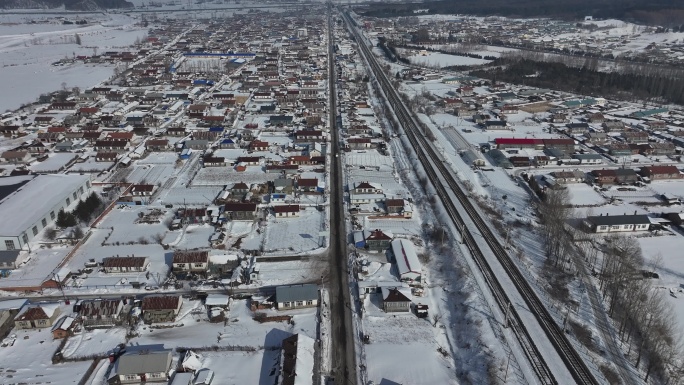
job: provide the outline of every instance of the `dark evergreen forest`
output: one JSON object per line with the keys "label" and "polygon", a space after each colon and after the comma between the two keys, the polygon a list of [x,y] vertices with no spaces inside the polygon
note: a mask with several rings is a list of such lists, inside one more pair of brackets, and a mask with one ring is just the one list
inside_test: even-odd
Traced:
{"label": "dark evergreen forest", "polygon": [[577,68],[568,66],[562,63],[533,61],[528,59],[511,59],[503,58],[491,64],[495,67],[470,72],[472,75],[492,80],[528,85],[535,87],[556,89],[574,93],[633,101],[646,100],[684,104],[684,75],[681,70],[676,69],[644,66],[641,71],[617,72],[601,72],[587,68]]}
{"label": "dark evergreen forest", "polygon": [[495,15],[518,17],[553,17],[572,20],[582,19],[588,15],[598,18],[616,18],[645,24],[672,27],[681,25],[684,18],[684,1],[678,0],[574,0],[570,1],[542,0],[435,0],[416,3],[401,4],[395,3],[379,3],[356,9],[359,13],[369,16],[381,17],[414,16],[413,11],[419,9],[429,9],[428,14],[467,14],[484,16]]}

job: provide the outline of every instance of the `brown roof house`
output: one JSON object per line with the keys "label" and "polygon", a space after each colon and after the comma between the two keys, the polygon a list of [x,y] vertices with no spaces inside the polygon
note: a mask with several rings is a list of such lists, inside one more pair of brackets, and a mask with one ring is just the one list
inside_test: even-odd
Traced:
{"label": "brown roof house", "polygon": [[145,142],[146,149],[149,151],[167,151],[169,148],[169,143],[168,139],[150,139]]}
{"label": "brown roof house", "polygon": [[371,231],[363,231],[364,239],[364,247],[371,251],[380,251],[387,250],[391,243],[392,239],[392,235],[390,233],[389,235],[378,229]]}
{"label": "brown roof house", "polygon": [[135,184],[131,189],[131,195],[138,196],[149,196],[153,195],[156,189],[156,185],[150,184]]}
{"label": "brown roof house", "polygon": [[382,287],[383,309],[386,312],[410,312],[411,299],[410,298],[410,293],[401,291],[397,288]]}
{"label": "brown roof house", "polygon": [[227,203],[224,207],[224,215],[226,219],[231,220],[254,220],[257,215],[257,204],[253,203]]}
{"label": "brown roof house", "polygon": [[286,217],[299,217],[300,207],[299,205],[277,205],[273,207],[274,215],[279,218]]}
{"label": "brown roof house", "polygon": [[128,257],[120,257],[115,257],[103,258],[102,265],[106,273],[144,272],[149,266],[149,257],[136,257],[132,256]]}
{"label": "brown roof house", "polygon": [[111,327],[122,323],[123,319],[123,314],[124,304],[122,299],[97,299],[93,300],[83,301],[80,305],[79,313],[83,322],[84,327],[102,327],[106,326]]}
{"label": "brown roof house", "polygon": [[385,202],[386,209],[388,214],[399,214],[408,219],[412,218],[412,210],[410,204],[403,199],[386,199]]}
{"label": "brown roof house", "polygon": [[53,326],[51,330],[54,339],[62,339],[67,337],[73,335],[73,330],[77,323],[75,319],[69,316],[63,316],[56,321]]}
{"label": "brown roof house", "polygon": [[175,274],[207,274],[209,260],[208,251],[177,251],[173,253],[172,269]]}
{"label": "brown roof house", "polygon": [[26,163],[30,159],[30,155],[28,151],[7,151],[2,153],[1,157],[3,161],[10,163],[17,164],[21,164]]}
{"label": "brown roof house", "polygon": [[115,162],[117,158],[118,154],[115,152],[98,152],[95,157],[96,162]]}
{"label": "brown roof house", "polygon": [[31,305],[23,308],[17,315],[14,320],[16,329],[31,329],[51,327],[57,319],[60,313],[59,305],[55,303],[49,304]]}
{"label": "brown roof house", "polygon": [[683,175],[676,166],[670,165],[666,165],[662,166],[646,166],[641,168],[639,172],[641,176],[650,178],[652,180],[677,179],[680,179],[684,177],[684,173]]}
{"label": "brown roof house", "polygon": [[143,299],[141,310],[142,310],[142,316],[145,323],[149,323],[170,322],[174,321],[180,310],[182,303],[182,296],[148,296]]}

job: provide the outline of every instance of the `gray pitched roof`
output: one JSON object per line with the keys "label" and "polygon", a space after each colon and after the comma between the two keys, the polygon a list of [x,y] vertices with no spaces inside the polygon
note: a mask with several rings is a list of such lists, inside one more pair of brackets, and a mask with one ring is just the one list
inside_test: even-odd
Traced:
{"label": "gray pitched roof", "polygon": [[120,357],[117,362],[116,373],[118,375],[122,375],[144,373],[149,373],[164,372],[168,371],[171,365],[172,357],[171,350],[167,349],[159,350],[149,350],[142,349],[128,352]]}
{"label": "gray pitched roof", "polygon": [[302,301],[318,299],[318,289],[317,285],[313,284],[304,284],[300,285],[280,286],[276,287],[276,302],[283,302]]}
{"label": "gray pitched roof", "polygon": [[611,216],[608,215],[604,216],[591,216],[587,217],[587,221],[591,223],[596,226],[610,226],[614,225],[635,224],[649,224],[651,223],[647,215],[615,215]]}

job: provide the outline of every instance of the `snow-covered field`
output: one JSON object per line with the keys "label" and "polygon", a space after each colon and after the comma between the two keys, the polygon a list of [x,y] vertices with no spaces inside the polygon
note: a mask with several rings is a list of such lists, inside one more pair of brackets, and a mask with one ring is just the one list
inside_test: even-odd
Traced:
{"label": "snow-covered field", "polygon": [[114,164],[113,162],[97,162],[94,157],[89,157],[85,162],[75,163],[69,168],[69,172],[99,172],[110,169]]}
{"label": "snow-covered field", "polygon": [[[75,63],[62,66],[51,66],[53,62],[80,55],[89,56],[106,51],[129,46],[146,34],[146,29],[134,26],[136,20],[128,16],[117,14],[86,16],[92,22],[86,26],[63,25],[58,18],[51,18],[44,15],[0,15],[0,72],[0,77],[5,91],[0,98],[0,110],[17,109],[21,104],[33,102],[40,94],[61,89],[64,83],[68,88],[75,87],[85,88],[93,86],[112,75],[114,69],[112,65]],[[76,42],[76,33],[80,37],[81,45]],[[32,20],[40,24],[31,24]]]}
{"label": "snow-covered field", "polygon": [[188,225],[185,229],[179,241],[171,245],[177,249],[189,249],[206,248],[210,246],[209,239],[214,232],[214,229],[211,225],[206,224],[202,225]]}
{"label": "snow-covered field", "polygon": [[572,183],[567,185],[566,185],[568,190],[570,193],[570,203],[576,206],[601,205],[606,203],[606,199],[593,189],[594,188],[584,183]]}
{"label": "snow-covered field", "polygon": [[276,218],[270,215],[266,233],[264,247],[264,251],[270,254],[297,254],[314,250],[322,246],[322,242],[318,232],[325,230],[325,218],[324,213],[318,211],[312,207],[300,207],[305,210],[300,211],[299,217],[285,218]]}
{"label": "snow-covered field", "polygon": [[266,310],[260,311],[270,315],[292,315],[294,319],[294,325],[283,322],[259,323],[251,318],[255,315],[248,309],[248,300],[236,300],[231,303],[227,323],[209,323],[206,308],[198,301],[184,300],[180,313],[174,322],[159,325],[175,325],[175,327],[159,329],[145,325],[139,325],[136,332],[140,335],[130,341],[134,344],[156,344],[163,343],[168,347],[184,347],[195,348],[206,347],[215,345],[220,346],[232,345],[249,346],[257,348],[279,346],[283,338],[287,337],[294,333],[302,333],[312,338],[316,338],[316,320],[317,308],[312,308],[287,311]]}
{"label": "snow-covered field", "polygon": [[32,164],[30,167],[31,170],[36,173],[56,173],[62,170],[66,165],[77,157],[77,154],[69,153],[55,153],[50,156],[45,161]]}
{"label": "snow-covered field", "polygon": [[74,357],[83,357],[97,354],[104,355],[119,344],[126,342],[126,329],[122,327],[114,327],[113,328],[86,330],[82,329],[69,339],[62,350],[63,356],[67,358]]}
{"label": "snow-covered field", "polygon": [[[453,372],[450,359],[444,357],[436,350],[441,347],[446,348],[446,341],[442,339],[441,329],[433,327],[428,319],[417,318],[413,313],[388,314],[381,311],[381,300],[379,295],[371,295],[366,298],[364,305],[366,314],[363,319],[363,329],[365,334],[369,335],[371,343],[364,346],[368,379],[377,383],[414,383],[437,384],[454,384],[458,383]],[[415,357],[420,357],[419,362]]]}
{"label": "snow-covered field", "polygon": [[144,206],[118,206],[109,213],[99,225],[99,228],[104,229],[109,228],[113,229],[106,241],[105,245],[113,245],[133,243],[138,243],[143,240],[148,243],[154,243],[157,241],[152,237],[163,237],[168,232],[168,228],[165,222],[171,218],[172,214],[170,210],[163,211],[160,216],[156,219],[157,223],[140,223],[140,216],[148,215],[154,210]]}
{"label": "snow-covered field", "polygon": [[452,66],[471,66],[487,64],[492,61],[489,60],[460,56],[431,52],[426,55],[417,55],[409,56],[408,59],[413,63],[424,66],[431,67],[439,67],[437,68]]}

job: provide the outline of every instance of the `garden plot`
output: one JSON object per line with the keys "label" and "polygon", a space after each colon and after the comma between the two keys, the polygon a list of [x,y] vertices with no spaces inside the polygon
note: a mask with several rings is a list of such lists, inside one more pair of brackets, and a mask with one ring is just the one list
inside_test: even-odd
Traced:
{"label": "garden plot", "polygon": [[99,172],[107,170],[111,168],[115,164],[112,162],[99,162],[95,160],[95,157],[89,157],[86,161],[74,164],[69,168],[68,172]]}
{"label": "garden plot", "polygon": [[267,142],[273,145],[286,146],[292,143],[292,139],[288,137],[286,133],[262,133],[259,137],[260,140]]}
{"label": "garden plot", "polygon": [[53,354],[59,346],[62,340],[54,340],[49,328],[45,329],[25,330],[15,330],[11,333],[18,335],[13,346],[0,348],[0,382],[4,384],[62,384],[75,383],[90,366],[91,361],[76,362],[53,365],[51,359]]}
{"label": "garden plot", "polygon": [[326,202],[327,200],[326,196],[322,194],[318,193],[304,193],[297,196],[296,201],[301,204],[309,206],[317,206],[322,204]]}
{"label": "garden plot", "polygon": [[206,205],[211,203],[223,189],[223,186],[199,186],[187,187],[177,184],[177,185],[161,193],[157,201],[158,203],[178,205]]}
{"label": "garden plot", "polygon": [[228,248],[230,248],[235,245],[238,239],[243,239],[256,230],[256,224],[251,221],[230,221],[225,225],[226,233],[226,241],[225,243]]}
{"label": "garden plot", "polygon": [[185,300],[182,305],[179,315],[174,322],[150,325],[139,324],[137,330],[138,336],[129,341],[134,344],[154,344],[165,343],[167,347],[182,347],[195,348],[215,346],[245,346],[257,348],[280,346],[282,339],[296,333],[301,333],[315,339],[316,335],[316,321],[317,308],[302,309],[285,311],[269,310],[259,310],[269,316],[288,315],[293,317],[293,325],[286,322],[274,322],[260,323],[253,320],[254,314],[248,307],[248,300],[237,300],[232,302],[227,317],[229,322],[213,323],[208,322],[207,312],[201,302]]}
{"label": "garden plot", "polygon": [[[53,67],[52,63],[74,55],[93,55],[93,48],[98,47],[103,51],[112,46],[126,46],[145,35],[147,29],[134,27],[135,19],[122,15],[88,15],[86,18],[99,20],[107,24],[92,23],[86,26],[63,25],[57,20],[50,24],[30,23],[36,16],[25,14],[21,15],[2,15],[2,22],[10,24],[0,26],[0,64],[3,68],[0,78],[6,91],[0,98],[0,110],[19,108],[21,104],[33,102],[40,94],[61,89],[63,82],[69,88],[77,86],[83,89],[95,85],[112,75],[114,66],[100,64],[94,65],[79,63],[68,64]],[[76,33],[80,36],[81,44],[77,44],[75,37]]]}
{"label": "garden plot", "polygon": [[114,327],[105,329],[82,330],[71,336],[62,350],[62,353],[65,358],[78,357],[84,357],[94,355],[106,355],[108,351],[112,349],[121,343],[125,343],[126,339],[126,328],[122,327]]}
{"label": "garden plot", "polygon": [[412,236],[413,235],[420,236],[422,232],[421,225],[421,221],[419,217],[417,217],[418,212],[414,210],[412,219],[388,219],[365,217],[363,225],[364,229],[380,229],[396,235],[400,234]]}
{"label": "garden plot", "polygon": [[276,374],[271,372],[272,367],[280,360],[281,351],[278,349],[273,350],[260,350],[253,352],[228,351],[224,352],[200,352],[202,359],[203,366],[210,369],[214,372],[214,383],[221,384],[247,384],[270,385],[276,383]]}
{"label": "garden plot", "polygon": [[209,240],[211,236],[215,231],[213,226],[207,224],[199,225],[192,224],[187,226],[184,231],[183,234],[178,242],[171,245],[173,247],[177,249],[187,250],[191,249],[206,248],[210,246]]}
{"label": "garden plot", "polygon": [[326,267],[325,262],[316,260],[299,260],[295,261],[260,262],[259,267],[260,267],[258,284],[264,286],[273,286],[300,283],[308,283],[319,278],[322,272]]}
{"label": "garden plot", "polygon": [[684,180],[671,180],[669,181],[654,181],[648,186],[657,194],[669,194],[684,198]]}
{"label": "garden plot", "polygon": [[162,184],[172,176],[174,172],[174,164],[167,164],[157,163],[151,164],[137,163],[134,167],[131,173],[130,172],[126,178],[129,183],[139,184]]}
{"label": "garden plot", "polygon": [[262,247],[265,241],[266,234],[263,228],[259,232],[255,231],[252,232],[245,237],[242,238],[239,249],[243,250],[262,251]]}
{"label": "garden plot", "polygon": [[[440,328],[433,328],[428,319],[421,319],[410,313],[398,313],[390,314],[382,312],[380,294],[375,294],[367,297],[365,301],[365,315],[362,320],[364,333],[370,337],[370,344],[364,346],[368,379],[377,383],[414,383],[453,384],[457,383],[449,355],[445,358],[437,350],[441,348],[449,350],[447,341]],[[416,357],[421,357],[420,363],[416,363]]]}
{"label": "garden plot", "polygon": [[279,173],[265,173],[261,170],[258,172],[237,172],[231,167],[208,167],[200,169],[192,182],[192,186],[218,186],[222,187],[226,185],[239,182],[250,183],[262,183],[274,180],[279,177]]}
{"label": "garden plot", "polygon": [[392,158],[381,154],[373,149],[365,151],[353,151],[344,155],[346,165],[350,166],[365,167],[370,167],[384,169],[392,169],[393,165]]}
{"label": "garden plot", "polygon": [[238,157],[245,156],[251,156],[248,150],[240,148],[234,148],[232,149],[217,149],[213,151],[213,155],[217,157],[222,157],[229,162],[234,162]]}
{"label": "garden plot", "polygon": [[172,152],[153,152],[143,159],[139,160],[137,163],[139,165],[150,165],[157,164],[170,165],[174,165],[178,159],[177,155]]}
{"label": "garden plot", "polygon": [[570,193],[570,203],[575,206],[583,206],[602,205],[606,203],[606,199],[600,194],[592,187],[584,183],[573,183],[565,185]]}
{"label": "garden plot", "polygon": [[649,202],[656,203],[662,201],[657,197],[657,193],[648,187],[636,187],[630,186],[628,187],[613,187],[604,192],[605,197],[618,199],[625,202]]}
{"label": "garden plot", "polygon": [[173,213],[167,210],[155,209],[148,208],[147,206],[118,206],[111,211],[98,226],[101,229],[111,228],[113,230],[103,245],[113,245],[137,243],[137,244],[154,243],[159,243],[160,241],[169,230],[167,224],[173,217]]}
{"label": "garden plot", "polygon": [[78,155],[71,153],[52,153],[45,161],[32,164],[29,168],[36,173],[56,173],[60,171],[65,168],[67,164],[75,159]]}
{"label": "garden plot", "polygon": [[296,254],[311,251],[321,247],[321,240],[319,237],[319,232],[325,230],[324,224],[325,214],[312,208],[307,208],[301,207],[305,210],[300,211],[299,217],[283,218],[276,218],[269,215],[264,245],[264,252],[272,254]]}

